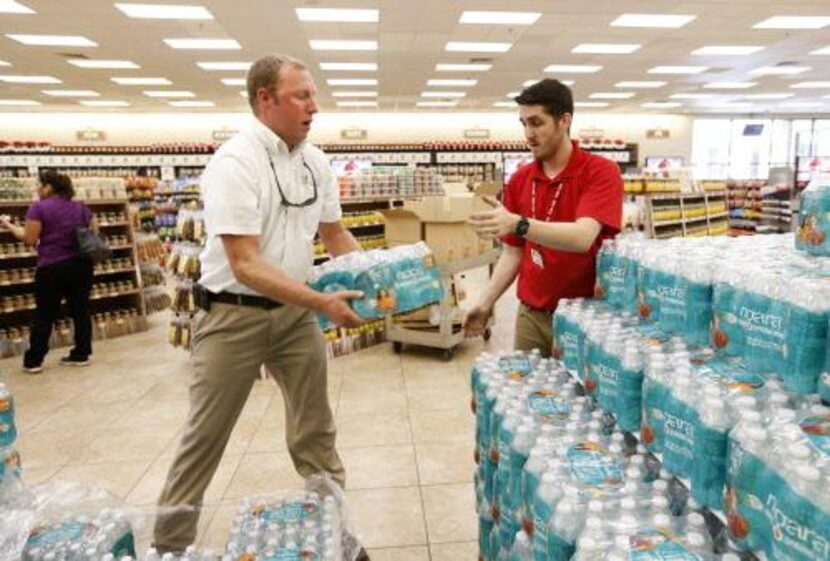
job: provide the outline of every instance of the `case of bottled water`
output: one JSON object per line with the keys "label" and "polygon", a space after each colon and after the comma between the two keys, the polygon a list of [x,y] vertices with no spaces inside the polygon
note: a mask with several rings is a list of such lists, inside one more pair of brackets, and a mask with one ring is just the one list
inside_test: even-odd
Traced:
{"label": "case of bottled water", "polygon": [[830,173],[823,173],[817,175],[810,183],[801,196],[798,220],[798,228],[796,238],[796,248],[814,255],[830,256]]}

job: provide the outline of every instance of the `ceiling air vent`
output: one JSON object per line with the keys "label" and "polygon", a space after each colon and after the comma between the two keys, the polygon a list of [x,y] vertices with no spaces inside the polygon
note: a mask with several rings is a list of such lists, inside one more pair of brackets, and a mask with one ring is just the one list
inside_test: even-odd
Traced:
{"label": "ceiling air vent", "polygon": [[472,64],[480,63],[478,64],[485,63],[493,63],[494,59],[490,57],[472,57],[469,59],[469,63],[474,63]]}
{"label": "ceiling air vent", "polygon": [[85,54],[75,53],[58,53],[58,55],[69,59],[89,59],[89,56]]}

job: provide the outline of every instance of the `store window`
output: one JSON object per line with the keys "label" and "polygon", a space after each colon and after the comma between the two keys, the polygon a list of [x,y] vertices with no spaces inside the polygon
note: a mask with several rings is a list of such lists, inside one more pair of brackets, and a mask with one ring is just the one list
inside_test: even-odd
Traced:
{"label": "store window", "polygon": [[729,173],[730,151],[731,123],[729,119],[698,119],[693,122],[693,134],[692,163],[695,179],[726,179]]}
{"label": "store window", "polygon": [[815,147],[813,155],[821,157],[830,157],[830,120],[816,120],[814,127],[814,145]]}
{"label": "store window", "polygon": [[768,178],[770,158],[772,120],[752,120],[736,119],[731,122],[731,132],[729,177],[733,179],[763,179]]}

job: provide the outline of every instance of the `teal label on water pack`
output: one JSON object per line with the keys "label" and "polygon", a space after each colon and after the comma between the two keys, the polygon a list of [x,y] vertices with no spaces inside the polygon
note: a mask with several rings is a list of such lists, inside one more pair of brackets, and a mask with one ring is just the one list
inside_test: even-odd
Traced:
{"label": "teal label on water pack", "polygon": [[712,428],[702,423],[695,429],[694,446],[694,458],[697,460],[692,463],[691,475],[692,495],[700,504],[706,507],[721,510],[723,505],[723,493],[726,476],[726,465],[728,437],[725,431]]}
{"label": "teal label on water pack", "polygon": [[521,356],[519,357],[503,357],[499,359],[499,366],[501,371],[509,375],[510,379],[520,379],[531,373],[533,369],[528,357]]}
{"label": "teal label on water pack", "polygon": [[697,423],[697,414],[695,410],[673,396],[669,392],[666,396],[666,401],[663,412],[665,416],[664,425],[664,464],[667,470],[680,477],[689,477],[694,453],[694,446],[695,430]]}
{"label": "teal label on water pack", "polygon": [[811,444],[819,451],[826,456],[830,456],[830,415],[824,415],[822,416],[813,416],[803,419],[800,424],[801,429],[806,435]]}
{"label": "teal label on water pack", "polygon": [[301,522],[315,516],[319,513],[319,504],[309,501],[296,501],[273,509],[269,508],[253,513],[267,523],[292,523]]}
{"label": "teal label on water pack", "polygon": [[563,398],[558,390],[544,389],[531,393],[528,398],[528,407],[532,413],[543,420],[549,420],[549,421],[566,419],[570,414],[572,408],[570,401]]}
{"label": "teal label on water pack", "polygon": [[830,190],[825,184],[815,188],[811,187],[803,192],[798,221],[798,227],[796,235],[796,247],[814,255],[830,255]]}
{"label": "teal label on water pack", "polygon": [[394,292],[397,296],[394,312],[401,313],[409,312],[440,301],[443,295],[443,290],[438,270],[430,253],[423,258],[403,260],[392,264]]}
{"label": "teal label on water pack", "polygon": [[48,547],[68,543],[77,542],[83,538],[95,534],[96,528],[91,523],[83,524],[79,522],[67,522],[55,527],[40,527],[31,532],[27,544],[27,548],[38,547]]}
{"label": "teal label on water pack", "polygon": [[603,409],[610,411],[614,410],[617,399],[620,371],[618,367],[617,362],[613,357],[601,351],[601,361],[593,365],[594,377],[597,381],[598,385],[598,402]]}
{"label": "teal label on water pack", "polygon": [[623,468],[620,459],[610,454],[606,448],[597,442],[585,440],[569,448],[567,454],[572,476],[587,486],[617,485],[622,482]]}
{"label": "teal label on water pack", "polygon": [[381,317],[386,314],[393,313],[398,310],[397,292],[395,288],[392,266],[387,263],[381,263],[359,274],[356,279],[354,289],[364,292],[363,298],[352,301],[355,312],[365,319],[373,319]]}
{"label": "teal label on water pack", "polygon": [[641,431],[641,439],[650,452],[659,453],[663,452],[665,440],[665,420],[664,405],[668,395],[668,390],[661,384],[645,377],[643,384],[643,415]]}
{"label": "teal label on water pack", "polygon": [[640,532],[630,537],[630,545],[629,560],[634,561],[700,561],[700,557],[686,550],[676,538],[665,530],[652,530],[650,531]]}
{"label": "teal label on water pack", "polygon": [[312,551],[307,550],[289,549],[281,549],[275,552],[266,552],[262,557],[262,561],[317,561],[322,558],[320,556]]}
{"label": "teal label on water pack", "polygon": [[657,285],[655,289],[660,305],[659,323],[662,329],[670,333],[682,333],[687,320],[687,312],[686,303],[688,299],[685,283],[682,279],[676,276],[664,274],[663,279],[664,284]]}
{"label": "teal label on water pack", "polygon": [[625,431],[632,432],[638,431],[641,427],[642,415],[642,388],[644,375],[642,370],[634,371],[635,370],[624,369],[619,379],[616,402],[613,411],[621,428]]}

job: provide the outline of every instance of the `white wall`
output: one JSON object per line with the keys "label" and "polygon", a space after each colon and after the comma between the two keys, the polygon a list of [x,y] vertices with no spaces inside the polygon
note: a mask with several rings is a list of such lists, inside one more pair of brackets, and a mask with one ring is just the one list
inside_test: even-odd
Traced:
{"label": "white wall", "polygon": [[[59,145],[84,144],[76,140],[76,132],[87,129],[104,130],[107,136],[106,145],[140,145],[176,142],[212,142],[212,132],[223,129],[238,130],[250,116],[242,113],[180,113],[162,114],[114,113],[0,113],[0,140],[23,140],[46,141]],[[340,142],[340,130],[346,128],[366,129],[369,133],[366,142],[420,142],[434,140],[463,140],[465,128],[490,128],[492,140],[518,140],[523,137],[516,113],[509,112],[475,113],[448,113],[322,113],[316,117],[312,129],[312,140],[317,143]],[[577,138],[581,129],[599,129],[605,137],[639,143],[641,163],[647,155],[682,156],[689,160],[692,146],[692,117],[672,115],[577,113],[572,134]],[[655,140],[646,138],[646,129],[669,129],[670,138]]]}

